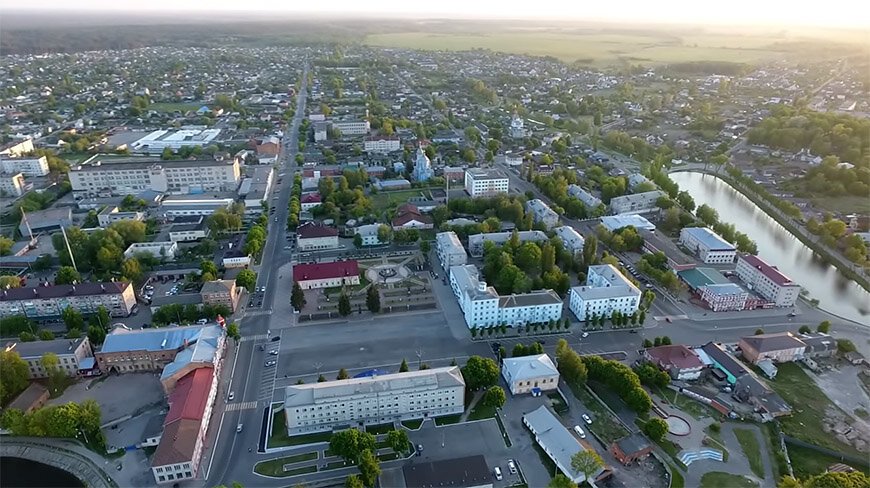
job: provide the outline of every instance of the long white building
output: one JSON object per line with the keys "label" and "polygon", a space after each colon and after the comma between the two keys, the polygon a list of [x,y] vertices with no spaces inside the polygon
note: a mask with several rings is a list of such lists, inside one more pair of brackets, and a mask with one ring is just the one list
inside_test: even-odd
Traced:
{"label": "long white building", "polygon": [[369,136],[364,138],[364,150],[366,153],[385,154],[392,152],[397,151],[401,148],[400,138],[396,136]]}
{"label": "long white building", "polygon": [[680,236],[680,243],[691,251],[696,255],[706,264],[729,264],[733,263],[737,253],[736,247],[726,241],[709,229],[700,227],[686,227],[682,229]]}
{"label": "long white building", "polygon": [[602,201],[579,186],[574,184],[572,184],[567,187],[567,194],[576,198],[579,200],[590,210],[597,207],[602,204]]}
{"label": "long white building", "polygon": [[533,323],[547,323],[551,320],[559,320],[562,315],[563,300],[552,290],[538,290],[523,294],[499,295],[494,288],[479,279],[478,270],[472,265],[450,267],[451,287],[458,301],[468,328],[478,328],[503,325],[520,326]]}
{"label": "long white building", "polygon": [[546,203],[539,199],[533,199],[526,202],[526,212],[531,212],[535,223],[543,222],[548,230],[557,225],[559,220],[559,215],[549,207]]}
{"label": "long white building", "polygon": [[26,176],[34,177],[47,175],[49,172],[49,165],[45,156],[35,158],[33,157],[9,158],[0,158],[0,172],[5,173],[10,173],[14,174],[21,173]]}
{"label": "long white building", "polygon": [[407,420],[429,418],[463,413],[464,409],[465,382],[457,365],[426,370],[356,378],[290,386],[286,388],[284,405],[285,421],[289,435],[326,431],[338,428],[351,428]]}
{"label": "long white building", "polygon": [[654,190],[647,192],[625,195],[612,198],[609,205],[611,213],[615,215],[627,213],[646,213],[657,209],[656,203],[659,198],[666,194],[659,190]]}
{"label": "long white building", "polygon": [[[468,237],[469,243],[469,254],[473,257],[479,257],[483,255],[483,250],[485,242],[489,241],[493,242],[497,245],[503,245],[512,237],[512,232],[497,232],[495,233],[485,233],[472,235]],[[548,241],[548,237],[544,232],[538,231],[518,231],[518,238],[521,243],[530,242],[544,242]]]}
{"label": "long white building", "polygon": [[192,147],[197,146],[205,148],[213,143],[220,133],[222,129],[209,129],[204,126],[186,126],[179,129],[166,129],[153,131],[145,136],[129,145],[130,150],[134,152],[145,152],[153,155],[160,154],[167,148],[175,152],[184,147]]}
{"label": "long white building", "polygon": [[467,264],[467,255],[464,247],[461,243],[457,235],[452,231],[437,233],[435,250],[443,269],[447,271],[454,266],[461,266]]}
{"label": "long white building", "polygon": [[503,172],[499,170],[479,168],[469,168],[465,173],[465,191],[472,197],[490,197],[502,193],[508,193],[509,189],[509,180],[507,175]]}
{"label": "long white building", "polygon": [[753,291],[778,307],[790,307],[794,305],[799,296],[801,287],[773,266],[756,256],[749,254],[742,254],[738,256],[735,271],[739,279],[744,282],[749,290]]}
{"label": "long white building", "polygon": [[588,269],[586,285],[573,287],[570,292],[569,307],[578,319],[584,321],[593,316],[609,316],[615,311],[630,315],[637,311],[640,304],[641,291],[613,266],[608,264],[591,266]]}
{"label": "long white building", "polygon": [[332,121],[332,127],[339,130],[342,136],[360,135],[364,135],[368,133],[370,129],[370,123],[366,120],[347,120],[337,121]]}
{"label": "long white building", "polygon": [[99,161],[92,164],[76,166],[70,170],[69,177],[73,191],[80,196],[94,197],[104,195],[118,195],[137,194],[148,189],[163,193],[186,194],[219,191],[237,191],[241,176],[238,162],[234,158],[225,161],[205,160],[156,161],[117,162],[107,163]]}
{"label": "long white building", "polygon": [[554,229],[555,234],[562,240],[563,248],[569,251],[572,255],[583,249],[585,242],[584,238],[572,227],[568,226],[561,226]]}

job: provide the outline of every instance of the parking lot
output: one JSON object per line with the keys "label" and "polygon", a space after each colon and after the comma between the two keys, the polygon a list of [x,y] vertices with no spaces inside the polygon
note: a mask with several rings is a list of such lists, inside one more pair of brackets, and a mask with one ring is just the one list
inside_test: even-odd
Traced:
{"label": "parking lot", "polygon": [[128,415],[134,415],[138,411],[162,404],[164,397],[163,389],[159,379],[159,373],[129,373],[121,376],[105,376],[92,380],[81,381],[71,386],[59,397],[48,401],[52,405],[60,405],[69,402],[79,403],[86,399],[91,398],[97,401],[102,411],[102,420],[104,424]]}

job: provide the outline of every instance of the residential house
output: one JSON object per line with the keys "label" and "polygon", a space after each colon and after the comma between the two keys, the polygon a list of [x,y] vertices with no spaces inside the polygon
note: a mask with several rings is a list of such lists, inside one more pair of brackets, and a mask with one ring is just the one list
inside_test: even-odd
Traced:
{"label": "residential house", "polygon": [[306,222],[297,227],[297,246],[299,251],[305,251],[325,249],[334,249],[338,248],[338,230],[318,222]]}
{"label": "residential house", "polygon": [[675,380],[686,381],[698,379],[705,366],[695,351],[681,344],[674,344],[655,347],[645,349],[643,354],[645,359],[666,372]]}
{"label": "residential house", "polygon": [[23,315],[35,320],[54,318],[59,319],[66,308],[71,308],[86,316],[97,313],[100,306],[104,306],[112,317],[126,317],[131,314],[136,303],[131,283],[118,281],[97,283],[90,282],[71,285],[54,285],[7,289],[0,291],[0,318],[15,315]]}
{"label": "residential house", "polygon": [[231,312],[235,312],[239,302],[241,295],[237,288],[235,280],[214,280],[205,282],[200,290],[200,294],[203,304],[226,306]]}
{"label": "residential house", "polygon": [[559,215],[549,207],[546,203],[539,199],[533,199],[526,202],[526,212],[531,212],[535,223],[543,223],[548,231],[557,225],[559,220]]}
{"label": "residential house", "polygon": [[393,230],[408,229],[433,229],[433,224],[431,218],[421,213],[415,205],[406,203],[399,206],[397,210],[397,217],[391,221]]}
{"label": "residential house", "polygon": [[503,359],[501,371],[511,393],[515,395],[538,392],[558,389],[559,373],[556,367],[547,354],[532,356],[526,356]]}
{"label": "residential house", "polygon": [[[16,352],[28,364],[29,379],[47,378],[49,373],[42,364],[42,357],[48,353],[55,354],[58,359],[58,369],[64,372],[69,377],[75,377],[79,374],[81,362],[87,358],[93,358],[93,352],[92,347],[87,337],[75,339],[66,339],[44,340],[28,342],[14,342],[6,345],[5,350]],[[110,324],[105,324],[106,328]]]}

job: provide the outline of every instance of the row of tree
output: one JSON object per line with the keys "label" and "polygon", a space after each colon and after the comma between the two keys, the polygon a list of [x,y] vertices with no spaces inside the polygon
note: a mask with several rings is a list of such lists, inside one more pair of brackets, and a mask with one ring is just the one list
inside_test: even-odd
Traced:
{"label": "row of tree", "polygon": [[599,356],[582,356],[582,360],[586,367],[589,378],[603,384],[618,394],[628,407],[639,413],[646,413],[652,406],[652,401],[649,395],[641,386],[640,378],[631,368],[615,360],[605,360]]}
{"label": "row of tree", "polygon": [[215,320],[219,314],[224,317],[228,317],[230,313],[229,308],[224,305],[218,304],[205,304],[198,306],[195,304],[185,304],[176,303],[174,304],[169,304],[159,307],[152,315],[152,324],[155,326],[162,326],[171,323],[184,324],[188,324],[204,318],[211,320]]}
{"label": "row of tree", "polygon": [[7,409],[4,413],[0,422],[3,428],[8,430],[15,436],[77,438],[90,445],[105,449],[105,437],[100,428],[101,422],[101,408],[94,399],[87,399],[79,404],[71,402],[64,405],[54,405],[42,407],[26,414],[19,409]]}

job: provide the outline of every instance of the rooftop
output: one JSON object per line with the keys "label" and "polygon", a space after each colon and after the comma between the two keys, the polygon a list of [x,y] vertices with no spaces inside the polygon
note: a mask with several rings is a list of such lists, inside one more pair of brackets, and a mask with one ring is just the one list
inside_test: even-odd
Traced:
{"label": "rooftop", "polygon": [[36,382],[31,382],[26,389],[16,396],[12,402],[8,405],[7,409],[18,409],[24,411],[33,406],[35,402],[48,392],[47,388]]}
{"label": "rooftop", "polygon": [[710,285],[717,285],[732,284],[729,280],[718,271],[712,268],[702,268],[704,267],[678,271],[677,273],[680,278],[688,284],[690,288],[695,289]]}
{"label": "rooftop", "polygon": [[111,294],[117,294],[122,293],[131,285],[127,282],[119,282],[87,283],[81,283],[73,285],[57,285],[41,286],[22,288],[14,288],[2,291],[0,295],[0,301],[9,301],[58,298],[69,296],[81,296]]}
{"label": "rooftop", "polygon": [[187,374],[176,383],[175,389],[169,397],[170,408],[165,420],[163,435],[152,460],[152,466],[160,466],[188,462],[193,458],[211,388],[214,371],[210,368],[199,368]]}
{"label": "rooftop", "polygon": [[800,339],[790,332],[783,332],[779,333],[763,334],[743,337],[740,339],[759,352],[767,352],[806,347],[806,344]]}
{"label": "rooftop", "polygon": [[71,354],[80,346],[82,342],[87,340],[86,336],[78,339],[60,339],[45,341],[44,340],[27,342],[8,342],[5,349],[17,352],[22,359],[33,358],[39,358],[46,353],[53,353],[59,356]]}
{"label": "rooftop", "polygon": [[509,177],[502,171],[497,169],[477,168],[469,168],[466,172],[466,174],[470,175],[473,179],[478,180],[502,179],[506,179]]}
{"label": "rooftop", "polygon": [[354,276],[359,276],[359,271],[358,262],[354,260],[339,261],[328,263],[304,264],[295,265],[293,268],[293,276],[295,281],[301,281],[316,280]]}
{"label": "rooftop", "polygon": [[705,227],[684,227],[681,232],[690,235],[699,241],[710,250],[725,251],[732,251],[737,249],[734,246],[723,239],[711,230]]}
{"label": "rooftop", "polygon": [[645,218],[639,215],[631,214],[626,214],[622,215],[608,216],[601,217],[601,222],[607,229],[612,231],[620,229],[624,227],[632,226],[639,230],[643,229],[651,231],[655,230],[655,225],[650,222]]}
{"label": "rooftop", "polygon": [[402,468],[406,487],[411,488],[456,487],[481,486],[491,484],[491,474],[483,454],[471,456],[423,463],[418,462],[407,464]]}
{"label": "rooftop", "polygon": [[650,443],[644,435],[640,433],[635,433],[627,437],[622,438],[616,441],[616,443],[621,451],[627,455],[639,452],[650,447]]}
{"label": "rooftop", "polygon": [[742,260],[759,271],[776,284],[781,286],[790,285],[796,285],[793,281],[781,272],[775,267],[771,265],[759,257],[751,254],[741,254],[738,258],[738,260]]}
{"label": "rooftop", "polygon": [[554,290],[535,290],[527,293],[519,294],[514,294],[503,296],[499,296],[499,308],[522,307],[544,305],[561,304],[562,300]]}
{"label": "rooftop", "polygon": [[297,235],[302,239],[329,237],[338,236],[338,230],[332,227],[316,222],[305,222],[297,228]]}
{"label": "rooftop", "polygon": [[543,376],[558,376],[559,372],[554,364],[547,354],[542,354],[535,356],[527,356],[511,358],[505,358],[503,361],[503,367],[511,381],[539,378]]}
{"label": "rooftop", "polygon": [[575,471],[571,466],[571,457],[577,453],[586,449],[567,429],[552,412],[542,405],[535,410],[525,414],[524,419],[534,432],[538,442],[549,454],[557,460],[559,465],[570,471],[564,474],[576,482],[586,481],[583,473]]}
{"label": "rooftop", "polygon": [[209,281],[203,284],[203,286],[200,291],[201,295],[202,294],[227,293],[232,291],[235,286],[235,280],[212,280],[214,281]]}
{"label": "rooftop", "polygon": [[664,367],[673,366],[678,369],[687,369],[702,368],[704,365],[696,352],[682,344],[675,344],[649,348],[645,351],[659,367]]}
{"label": "rooftop", "polygon": [[150,351],[177,350],[185,345],[185,341],[189,344],[198,339],[205,329],[220,328],[216,325],[196,326],[153,328],[136,330],[130,330],[119,327],[112,330],[107,336],[100,352],[107,353],[137,351]]}

